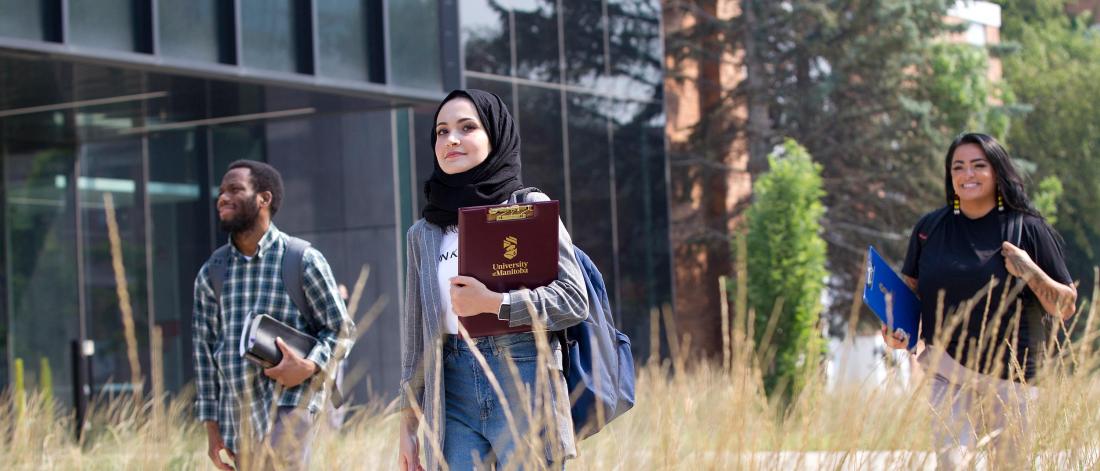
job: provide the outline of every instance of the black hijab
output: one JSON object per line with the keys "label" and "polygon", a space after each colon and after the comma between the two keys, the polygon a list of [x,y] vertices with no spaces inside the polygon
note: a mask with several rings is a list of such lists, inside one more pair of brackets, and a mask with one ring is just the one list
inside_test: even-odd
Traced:
{"label": "black hijab", "polygon": [[453,91],[439,104],[432,121],[431,140],[433,155],[437,138],[435,130],[439,112],[443,105],[454,98],[468,98],[474,103],[479,119],[489,138],[491,149],[485,161],[462,173],[449,175],[441,169],[437,160],[433,158],[434,171],[425,184],[424,189],[428,202],[421,215],[429,222],[441,227],[457,225],[457,208],[499,204],[508,199],[513,192],[523,188],[520,178],[520,138],[515,122],[500,97],[492,93],[475,89]]}

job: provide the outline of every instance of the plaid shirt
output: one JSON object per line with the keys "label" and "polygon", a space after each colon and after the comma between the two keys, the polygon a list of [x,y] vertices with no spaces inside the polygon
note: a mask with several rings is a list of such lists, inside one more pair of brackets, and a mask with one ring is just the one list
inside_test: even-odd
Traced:
{"label": "plaid shirt", "polygon": [[[198,421],[216,421],[227,448],[236,451],[242,404],[251,419],[251,427],[257,440],[265,436],[270,426],[276,389],[282,390],[276,406],[297,406],[303,396],[309,394],[312,380],[284,391],[275,381],[262,374],[261,368],[245,360],[239,353],[242,328],[250,315],[267,314],[291,326],[315,336],[320,341],[307,357],[324,370],[338,345],[344,353],[351,347],[351,336],[354,326],[347,313],[328,263],[319,251],[310,247],[304,252],[302,281],[307,301],[314,313],[300,314],[282,284],[282,258],[286,248],[286,236],[272,224],[260,241],[257,254],[248,259],[232,243],[221,295],[221,310],[215,297],[209,275],[208,262],[201,267],[194,284],[193,340],[197,390],[196,409]],[[317,412],[326,397],[324,388],[317,388],[309,403],[309,411]]]}

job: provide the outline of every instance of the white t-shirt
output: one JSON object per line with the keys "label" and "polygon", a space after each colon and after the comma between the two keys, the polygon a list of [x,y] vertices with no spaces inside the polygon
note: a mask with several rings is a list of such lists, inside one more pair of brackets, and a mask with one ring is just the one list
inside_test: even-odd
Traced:
{"label": "white t-shirt", "polygon": [[444,310],[443,318],[444,333],[458,335],[458,318],[451,305],[450,294],[450,279],[458,275],[458,230],[456,225],[445,229],[440,247],[439,259],[438,280]]}
{"label": "white t-shirt", "polygon": [[[438,280],[442,301],[444,307],[443,322],[445,333],[458,335],[458,317],[451,306],[450,293],[450,279],[458,275],[458,257],[459,239],[457,226],[451,226],[445,229],[441,243],[439,256]],[[509,293],[503,293],[501,307],[510,303]],[[500,204],[508,202],[506,200]]]}

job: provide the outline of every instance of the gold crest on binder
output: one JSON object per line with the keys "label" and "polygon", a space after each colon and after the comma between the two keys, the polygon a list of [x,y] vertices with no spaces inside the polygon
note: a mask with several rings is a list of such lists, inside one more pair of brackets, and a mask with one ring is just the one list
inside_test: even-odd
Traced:
{"label": "gold crest on binder", "polygon": [[513,259],[517,256],[518,252],[518,239],[514,236],[507,236],[503,241],[504,257],[509,260]]}

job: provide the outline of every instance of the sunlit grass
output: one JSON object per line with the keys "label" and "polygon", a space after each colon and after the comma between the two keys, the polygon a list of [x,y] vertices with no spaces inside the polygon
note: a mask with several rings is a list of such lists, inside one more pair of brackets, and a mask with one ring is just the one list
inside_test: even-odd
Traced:
{"label": "sunlit grass", "polygon": [[[922,469],[933,465],[929,441],[930,419],[926,393],[921,386],[898,392],[893,387],[826,392],[823,380],[814,380],[785,412],[765,399],[751,369],[734,360],[732,373],[707,362],[682,371],[673,371],[668,362],[639,368],[636,407],[595,436],[580,443],[579,457],[568,465],[576,469],[786,469],[821,466],[831,470],[842,464],[853,469]],[[170,400],[163,420],[154,420],[149,402],[136,410],[127,399],[97,402],[82,443],[74,442],[71,417],[60,407],[43,403],[41,394],[28,393],[22,418],[16,417],[11,395],[5,396],[0,426],[5,431],[0,459],[8,469],[212,469],[205,455],[205,435],[190,413],[192,397],[187,391]],[[1026,444],[1028,456],[1045,456],[1042,467],[1053,469],[1088,469],[1096,467],[1100,438],[1100,382],[1094,375],[1074,373],[1049,379],[1032,413],[1034,439]],[[378,405],[357,408],[339,433],[323,426],[314,444],[310,469],[376,469],[396,466],[397,415]]]}
{"label": "sunlit grass", "polygon": [[[807,385],[788,405],[769,400],[763,392],[758,351],[734,334],[727,362],[694,362],[666,360],[639,365],[634,409],[579,444],[579,457],[569,462],[570,469],[933,469],[935,459],[931,447],[931,413],[928,404],[927,375],[906,387],[859,386],[827,389],[823,368],[809,370]],[[5,407],[0,408],[0,461],[8,469],[213,469],[206,455],[205,433],[190,412],[194,393],[188,389],[165,401],[164,412],[154,413],[153,400],[134,408],[130,395],[96,399],[81,443],[74,440],[72,412],[27,385],[20,408],[11,392],[0,398]],[[1100,459],[1100,378],[1096,374],[1100,358],[1087,342],[1063,343],[1061,359],[1040,381],[1041,393],[1031,411],[1032,433],[1021,451],[1041,469],[1095,469]],[[313,445],[310,469],[392,469],[396,467],[398,415],[391,404],[372,403],[354,408],[341,431],[322,425]],[[895,368],[885,382],[889,385],[900,381]],[[977,449],[979,459],[987,450]],[[537,443],[534,435],[524,438]]]}

